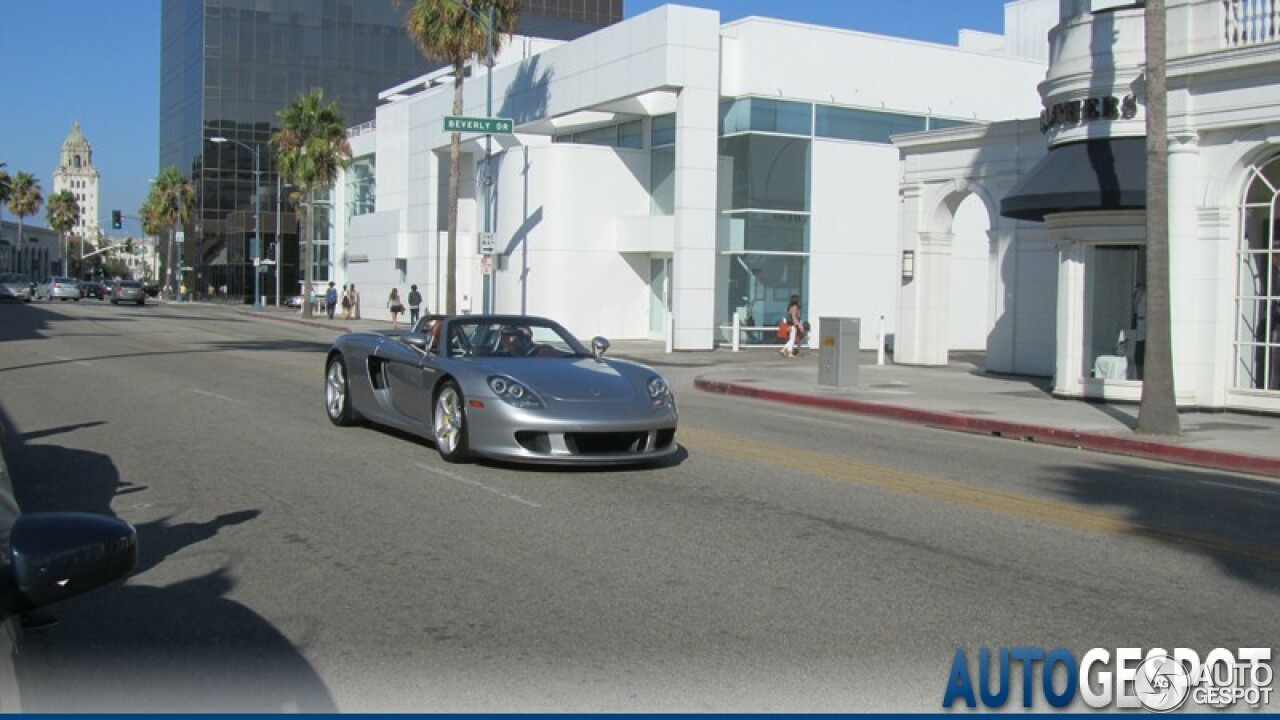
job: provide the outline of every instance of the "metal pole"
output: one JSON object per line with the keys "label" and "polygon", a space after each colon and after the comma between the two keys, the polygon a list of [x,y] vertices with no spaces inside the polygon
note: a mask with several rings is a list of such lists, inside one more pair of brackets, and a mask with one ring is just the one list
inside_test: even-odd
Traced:
{"label": "metal pole", "polygon": [[255,255],[253,267],[254,281],[254,309],[259,311],[263,310],[260,286],[261,277],[260,268],[260,263],[263,253],[261,234],[260,210],[261,196],[259,146],[253,146],[254,159],[255,193]]}
{"label": "metal pole", "polygon": [[275,241],[275,302],[278,309],[281,305],[281,281],[282,277],[281,262],[281,230],[282,196],[283,187],[282,178],[277,172],[276,218]]}
{"label": "metal pole", "polygon": [[[486,133],[484,191],[485,195],[484,212],[484,230],[487,236],[492,232],[491,222],[491,209],[493,186],[491,151],[492,133]],[[493,5],[491,2],[488,7],[486,27],[487,83],[486,117],[493,118],[492,78],[493,54]],[[493,311],[493,298],[496,282],[493,274],[497,268],[491,264],[488,273],[484,275],[483,282],[484,298],[483,305],[485,314]]]}

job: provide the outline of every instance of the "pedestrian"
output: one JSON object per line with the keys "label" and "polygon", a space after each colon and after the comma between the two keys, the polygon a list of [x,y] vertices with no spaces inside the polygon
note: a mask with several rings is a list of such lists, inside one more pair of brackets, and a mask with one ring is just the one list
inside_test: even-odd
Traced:
{"label": "pedestrian", "polygon": [[786,312],[786,320],[789,330],[787,342],[780,352],[784,357],[794,358],[799,356],[799,344],[804,332],[804,323],[801,317],[801,305],[799,295],[793,294],[790,298]]}
{"label": "pedestrian", "polygon": [[350,291],[348,285],[344,285],[341,294],[341,303],[343,318],[349,320],[352,316]]}
{"label": "pedestrian", "polygon": [[411,285],[411,290],[408,296],[408,304],[410,315],[410,321],[412,326],[416,326],[420,313],[420,307],[422,303],[422,297],[416,284]]}
{"label": "pedestrian", "polygon": [[353,319],[358,320],[360,319],[360,297],[354,284],[350,284],[348,294],[349,294]]}
{"label": "pedestrian", "polygon": [[329,319],[333,319],[338,302],[338,293],[335,282],[329,281],[325,296],[325,306],[327,315]]}
{"label": "pedestrian", "polygon": [[390,292],[387,303],[387,306],[391,314],[392,324],[392,329],[398,329],[398,318],[400,314],[404,312],[404,307],[399,296],[398,289],[393,287]]}

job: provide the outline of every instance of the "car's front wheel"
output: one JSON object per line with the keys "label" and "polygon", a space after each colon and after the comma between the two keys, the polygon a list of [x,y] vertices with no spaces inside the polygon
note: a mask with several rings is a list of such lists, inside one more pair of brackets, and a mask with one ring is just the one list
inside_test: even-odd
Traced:
{"label": "car's front wheel", "polygon": [[438,452],[443,460],[450,463],[464,462],[470,454],[467,448],[467,430],[464,400],[460,390],[455,382],[447,380],[438,393],[433,414],[433,438]]}
{"label": "car's front wheel", "polygon": [[350,389],[345,361],[341,355],[334,355],[328,362],[325,375],[325,402],[327,415],[333,424],[339,426],[348,426],[355,423],[355,415],[351,406]]}

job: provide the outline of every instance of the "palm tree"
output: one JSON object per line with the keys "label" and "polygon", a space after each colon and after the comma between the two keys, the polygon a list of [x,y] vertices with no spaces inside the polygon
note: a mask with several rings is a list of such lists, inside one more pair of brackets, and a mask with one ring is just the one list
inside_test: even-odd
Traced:
{"label": "palm tree", "polygon": [[[271,142],[275,148],[280,173],[284,181],[298,187],[303,192],[302,203],[304,208],[306,241],[302,245],[305,282],[304,293],[309,292],[314,282],[312,242],[315,205],[319,196],[328,193],[340,171],[351,163],[351,152],[345,123],[336,103],[325,104],[322,89],[314,89],[301,95],[278,113],[281,129],[272,136]],[[312,317],[311,303],[303,303],[303,317]]]}
{"label": "palm tree", "polygon": [[[81,211],[75,195],[70,191],[65,189],[55,193],[49,198],[46,208],[46,217],[49,227],[59,232],[62,243],[63,256],[66,260],[65,274],[71,276],[69,249],[67,239],[67,232],[79,222]],[[77,274],[83,275],[83,256],[79,260],[81,267]]]}
{"label": "palm tree", "polygon": [[176,231],[179,226],[185,226],[194,208],[195,196],[194,185],[175,167],[169,167],[162,170],[153,182],[151,189],[140,211],[140,216],[144,218],[144,229],[169,229],[169,238],[167,252],[165,284],[174,298],[178,294],[178,277],[174,272]]}
{"label": "palm tree", "polygon": [[[12,179],[7,172],[3,169],[8,163],[0,163],[0,211],[3,211],[3,206],[7,203],[11,194],[12,186]],[[4,213],[0,212],[0,221]]]}
{"label": "palm tree", "polygon": [[[519,0],[415,0],[404,18],[408,34],[425,57],[444,61],[452,65],[454,79],[453,116],[463,114],[464,64],[469,58],[486,52],[490,38],[496,54],[502,35],[514,32],[519,16]],[[453,132],[450,143],[450,170],[448,188],[449,193],[445,314],[456,313],[457,227],[460,174],[460,133]],[[494,27],[488,29],[486,17],[492,17]]]}
{"label": "palm tree", "polygon": [[44,200],[38,180],[29,173],[20,170],[10,181],[7,203],[9,209],[18,219],[18,236],[17,241],[18,247],[22,247],[23,239],[23,221],[24,217],[37,213],[43,205]]}
{"label": "palm tree", "polygon": [[1168,226],[1168,194],[1166,43],[1165,0],[1148,0],[1145,9],[1146,92],[1147,100],[1146,128],[1147,164],[1146,219],[1147,229],[1146,306],[1147,320],[1142,387],[1137,429],[1142,434],[1177,435],[1181,433],[1176,403],[1171,338]]}

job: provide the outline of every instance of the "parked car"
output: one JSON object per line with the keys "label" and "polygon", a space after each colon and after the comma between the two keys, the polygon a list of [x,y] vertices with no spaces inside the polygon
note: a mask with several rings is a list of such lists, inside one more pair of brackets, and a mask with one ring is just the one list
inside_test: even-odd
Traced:
{"label": "parked car", "polygon": [[106,299],[109,292],[108,285],[95,281],[80,281],[79,285],[82,298],[94,298],[100,300]]}
{"label": "parked car", "polygon": [[52,300],[56,299],[65,301],[69,299],[79,302],[81,295],[78,282],[73,278],[58,276],[50,277],[48,282],[38,285],[35,295],[36,299]]}
{"label": "parked car", "polygon": [[20,273],[0,273],[0,300],[8,300],[30,302],[34,294],[34,284],[24,275]]}
{"label": "parked car", "polygon": [[14,665],[20,639],[23,614],[104,585],[128,574],[137,565],[138,545],[135,529],[120,520],[101,515],[67,512],[22,514],[14,497],[12,484],[4,460],[0,456],[0,537],[5,538],[0,556],[0,714],[21,711],[19,691]]}
{"label": "parked car", "polygon": [[285,298],[284,303],[285,307],[301,308],[304,302],[304,297],[301,295],[292,295]]}
{"label": "parked car", "polygon": [[143,284],[142,287],[147,297],[156,298],[160,295],[161,290],[161,286],[156,283],[151,283],[147,284]]}
{"label": "parked car", "polygon": [[565,464],[614,464],[652,462],[676,453],[677,410],[673,393],[657,371],[637,363],[603,358],[610,344],[602,337],[594,338],[589,351],[568,330],[547,318],[513,315],[425,316],[408,332],[399,335],[367,332],[340,335],[326,356],[324,396],[328,418],[339,427],[366,420],[431,439],[445,462],[461,462],[473,455],[522,462]]}
{"label": "parked car", "polygon": [[119,280],[112,286],[109,295],[109,301],[114,305],[123,302],[131,302],[140,306],[145,304],[147,294],[141,282],[132,280]]}

